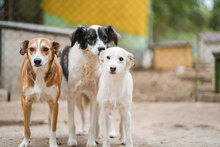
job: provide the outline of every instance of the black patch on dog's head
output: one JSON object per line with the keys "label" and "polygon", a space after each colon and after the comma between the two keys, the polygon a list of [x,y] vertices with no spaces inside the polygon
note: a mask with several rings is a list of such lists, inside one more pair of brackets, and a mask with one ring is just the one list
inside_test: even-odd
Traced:
{"label": "black patch on dog's head", "polygon": [[98,33],[100,40],[101,40],[105,43],[103,44],[111,43],[109,42],[108,41],[108,36],[107,31],[105,27],[99,27],[98,29]]}
{"label": "black patch on dog's head", "polygon": [[87,37],[89,46],[90,45],[95,45],[95,44],[97,40],[97,35],[95,30],[93,29],[89,29],[87,32]]}
{"label": "black patch on dog's head", "polygon": [[[112,42],[113,40],[114,42],[114,44],[117,45],[118,43],[118,42],[120,35],[114,30],[112,26],[107,26],[106,28],[105,26],[105,31],[107,35],[107,42],[108,44]],[[102,32],[104,31],[100,31],[100,33]],[[103,36],[105,36],[104,34]],[[101,34],[100,35],[101,37]]]}
{"label": "black patch on dog's head", "polygon": [[82,49],[86,49],[88,45],[87,38],[87,27],[83,26],[81,26],[77,28],[73,33],[71,39],[71,47],[73,47],[75,45],[76,41],[80,44],[80,48]]}

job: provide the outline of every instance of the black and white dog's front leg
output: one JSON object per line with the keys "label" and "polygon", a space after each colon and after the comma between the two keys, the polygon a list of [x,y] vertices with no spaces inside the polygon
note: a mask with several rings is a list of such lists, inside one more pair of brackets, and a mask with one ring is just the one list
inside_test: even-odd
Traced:
{"label": "black and white dog's front leg", "polygon": [[68,112],[69,128],[69,136],[68,140],[67,145],[72,146],[77,146],[76,131],[75,124],[75,120],[74,116],[75,117],[74,113],[75,109],[75,103],[76,97],[73,96],[70,90],[70,88],[68,93],[69,95],[67,102],[68,106]]}
{"label": "black and white dog's front leg", "polygon": [[98,106],[96,100],[92,101],[91,100],[90,113],[90,126],[89,130],[88,135],[87,147],[95,147],[97,146],[96,141],[97,134],[98,132],[96,134],[97,129],[96,125],[99,125],[97,124],[98,114]]}

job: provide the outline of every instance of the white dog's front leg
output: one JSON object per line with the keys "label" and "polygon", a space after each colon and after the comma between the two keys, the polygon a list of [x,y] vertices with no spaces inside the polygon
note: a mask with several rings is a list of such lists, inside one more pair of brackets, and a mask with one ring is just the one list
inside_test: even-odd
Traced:
{"label": "white dog's front leg", "polygon": [[125,131],[124,120],[122,112],[120,110],[120,117],[121,115],[120,123],[120,127],[119,125],[120,131],[120,140],[124,146],[125,144]]}
{"label": "white dog's front leg", "polygon": [[77,146],[76,134],[75,130],[75,126],[74,113],[75,103],[75,99],[70,97],[69,98],[67,102],[68,104],[68,111],[69,127],[69,136],[67,145],[72,146]]}
{"label": "white dog's front leg", "polygon": [[101,107],[100,111],[100,115],[101,121],[103,132],[103,147],[110,147],[109,132],[109,113],[107,112],[109,112],[104,106],[102,107]]}
{"label": "white dog's front leg", "polygon": [[96,124],[97,120],[96,122],[97,118],[98,120],[97,115],[98,117],[97,112],[98,114],[97,108],[97,104],[95,100],[93,101],[92,102],[90,108],[90,126],[88,136],[87,147],[94,147],[98,146],[96,144],[96,139],[95,141],[96,137]]}
{"label": "white dog's front leg", "polygon": [[117,134],[114,127],[112,116],[113,115],[109,114],[108,119],[109,125],[109,130],[110,128],[109,132],[109,136],[112,138],[114,138],[118,135]]}
{"label": "white dog's front leg", "polygon": [[126,108],[124,108],[120,111],[122,111],[122,117],[124,118],[122,118],[124,122],[125,129],[126,135],[126,142],[125,140],[126,144],[126,147],[133,147],[133,144],[131,132],[132,131],[131,126],[131,116],[130,111]]}

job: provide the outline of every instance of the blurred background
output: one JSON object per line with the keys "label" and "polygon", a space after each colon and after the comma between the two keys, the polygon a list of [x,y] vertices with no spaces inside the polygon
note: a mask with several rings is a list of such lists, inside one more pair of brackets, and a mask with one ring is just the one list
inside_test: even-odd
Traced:
{"label": "blurred background", "polygon": [[[0,84],[1,88],[0,97],[2,101],[7,101],[20,100],[20,83],[19,79],[21,64],[24,57],[19,54],[19,47],[21,42],[26,39],[31,39],[35,37],[45,37],[60,42],[63,47],[70,44],[68,36],[79,24],[84,25],[91,25],[95,24],[102,25],[112,25],[121,36],[119,43],[120,46],[134,53],[136,60],[136,67],[133,71],[134,81],[134,100],[139,101],[220,101],[218,97],[220,76],[218,63],[220,62],[218,51],[220,51],[220,19],[220,0],[183,0],[185,1],[169,0],[164,1],[158,0],[96,0],[94,1],[86,0],[0,0]],[[65,98],[65,82],[64,80],[63,93],[62,98]],[[215,57],[212,53],[215,52]]]}
{"label": "blurred background", "polygon": [[[220,0],[0,0],[0,120],[0,147],[9,147],[16,146],[22,141],[23,123],[23,114],[20,102],[20,72],[21,66],[24,56],[19,54],[20,44],[23,40],[27,40],[37,37],[45,37],[59,42],[63,48],[70,43],[68,35],[71,34],[78,25],[91,25],[95,24],[107,26],[112,25],[121,36],[119,45],[133,53],[136,61],[136,66],[131,72],[133,76],[134,83],[133,102],[131,110],[133,123],[133,133],[134,147],[186,146],[201,147],[201,146],[214,147],[220,147],[220,128],[219,124],[220,120],[220,102],[220,94],[219,96],[220,87]],[[38,103],[33,105],[31,130],[33,146],[48,147],[48,133],[49,135],[47,112],[49,111],[46,103]],[[67,105],[66,100],[67,88],[65,79],[63,78],[61,97],[61,101],[59,101],[59,115],[57,133],[57,139],[60,147],[67,147],[68,131]],[[86,146],[87,134],[82,136],[77,136],[79,147]],[[111,139],[113,147],[123,147],[120,143],[118,137]],[[116,112],[113,114],[116,131],[120,119]],[[76,113],[76,129],[80,124],[79,113]],[[86,114],[86,130],[88,130],[89,122],[88,111]]]}

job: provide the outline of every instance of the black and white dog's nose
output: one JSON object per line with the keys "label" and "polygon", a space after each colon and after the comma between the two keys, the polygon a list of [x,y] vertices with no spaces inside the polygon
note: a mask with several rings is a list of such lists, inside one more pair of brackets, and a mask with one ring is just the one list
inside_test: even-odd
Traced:
{"label": "black and white dog's nose", "polygon": [[110,70],[113,74],[116,70],[116,67],[110,67]]}
{"label": "black and white dog's nose", "polygon": [[36,66],[39,66],[41,63],[41,59],[40,58],[36,58],[35,60],[34,58],[34,62]]}
{"label": "black and white dog's nose", "polygon": [[100,52],[105,50],[105,47],[99,47],[98,50]]}

